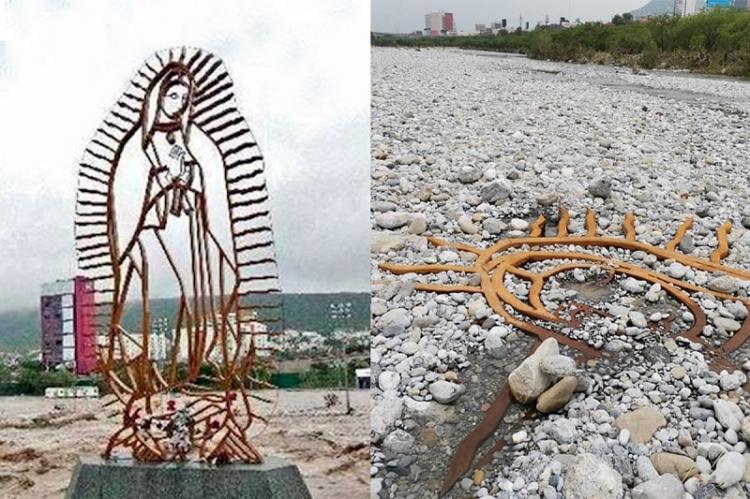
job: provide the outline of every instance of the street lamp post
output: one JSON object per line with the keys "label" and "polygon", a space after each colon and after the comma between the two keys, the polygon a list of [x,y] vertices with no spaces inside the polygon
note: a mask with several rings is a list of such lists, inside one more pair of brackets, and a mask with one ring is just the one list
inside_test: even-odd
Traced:
{"label": "street lamp post", "polygon": [[[333,323],[335,324],[343,319],[351,319],[351,302],[339,302],[330,304],[329,316]],[[345,394],[346,402],[346,414],[350,415],[352,412],[350,401],[348,378],[348,366],[346,360],[346,341],[342,341],[340,366],[343,361]],[[333,329],[333,335],[338,330],[335,326]]]}

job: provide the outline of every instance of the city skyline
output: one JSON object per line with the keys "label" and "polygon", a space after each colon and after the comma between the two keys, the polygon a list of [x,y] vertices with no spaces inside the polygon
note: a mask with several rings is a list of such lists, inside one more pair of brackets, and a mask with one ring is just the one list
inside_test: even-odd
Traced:
{"label": "city skyline", "polygon": [[466,1],[450,0],[415,0],[407,4],[393,0],[374,0],[371,4],[371,29],[376,32],[399,33],[408,33],[422,30],[424,26],[424,16],[430,12],[444,11],[453,13],[456,30],[460,32],[473,32],[476,24],[487,24],[507,18],[509,26],[518,26],[521,15],[524,23],[529,22],[532,27],[549,16],[550,22],[558,20],[562,17],[573,20],[579,18],[583,21],[608,21],[616,14],[637,9],[647,4],[649,0],[613,0],[605,3],[595,0],[534,0],[530,1],[510,0],[499,6],[497,2],[486,0],[470,0]]}

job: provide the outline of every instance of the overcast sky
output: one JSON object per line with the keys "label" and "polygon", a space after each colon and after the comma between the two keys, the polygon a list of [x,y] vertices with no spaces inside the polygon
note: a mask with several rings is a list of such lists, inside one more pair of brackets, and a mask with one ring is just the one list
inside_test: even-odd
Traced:
{"label": "overcast sky", "polygon": [[476,23],[488,24],[506,18],[511,26],[518,26],[520,15],[534,27],[537,21],[543,21],[547,14],[552,22],[562,17],[573,19],[580,17],[582,21],[610,20],[614,14],[633,10],[646,4],[649,0],[457,0],[371,0],[372,23],[372,31],[382,32],[401,33],[412,32],[424,28],[424,14],[441,10],[454,13],[456,26],[459,31],[473,31]]}
{"label": "overcast sky", "polygon": [[[94,132],[142,62],[156,50],[181,45],[202,47],[223,58],[235,84],[238,103],[264,153],[282,287],[290,292],[367,291],[369,287],[369,11],[363,0],[327,0],[283,2],[251,1],[139,1],[117,2],[70,1],[28,2],[4,0],[0,7],[0,206],[0,310],[36,304],[41,283],[75,274],[73,219],[78,161]],[[156,289],[151,296],[164,295],[164,289]],[[133,203],[139,203],[141,192],[134,194]]]}

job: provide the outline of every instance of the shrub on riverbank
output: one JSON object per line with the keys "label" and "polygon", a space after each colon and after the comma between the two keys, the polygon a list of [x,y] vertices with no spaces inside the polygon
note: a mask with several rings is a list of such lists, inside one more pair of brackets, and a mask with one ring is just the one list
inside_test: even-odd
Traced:
{"label": "shrub on riverbank", "polygon": [[629,22],[615,24],[587,23],[571,28],[558,30],[538,29],[532,32],[513,33],[490,36],[400,38],[396,37],[373,37],[373,45],[414,47],[445,46],[473,49],[524,53],[533,58],[566,61],[621,64],[649,68],[657,67],[689,69],[701,72],[750,77],[750,12],[744,11],[715,9],[709,12],[683,18],[668,16],[654,18],[645,23]]}

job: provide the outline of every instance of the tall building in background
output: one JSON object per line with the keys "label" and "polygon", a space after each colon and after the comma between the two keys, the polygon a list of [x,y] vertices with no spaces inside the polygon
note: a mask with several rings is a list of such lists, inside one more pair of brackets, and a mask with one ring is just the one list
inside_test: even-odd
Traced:
{"label": "tall building in background", "polygon": [[45,367],[52,368],[64,364],[72,367],[76,374],[85,375],[90,373],[96,368],[96,340],[93,314],[94,286],[93,282],[82,277],[77,277],[73,279],[56,281],[42,285],[40,301],[42,362]]}
{"label": "tall building in background", "polygon": [[430,13],[425,15],[425,23],[424,34],[427,36],[443,36],[455,32],[455,27],[454,14],[442,11]]}
{"label": "tall building in background", "polygon": [[454,14],[445,12],[443,16],[442,21],[442,27],[445,35],[452,32],[455,31],[454,22]]}
{"label": "tall building in background", "polygon": [[424,34],[427,36],[439,36],[442,23],[441,16],[439,12],[427,14],[425,16],[425,23]]}
{"label": "tall building in background", "polygon": [[697,13],[697,0],[675,0],[674,14],[684,17],[692,15]]}

